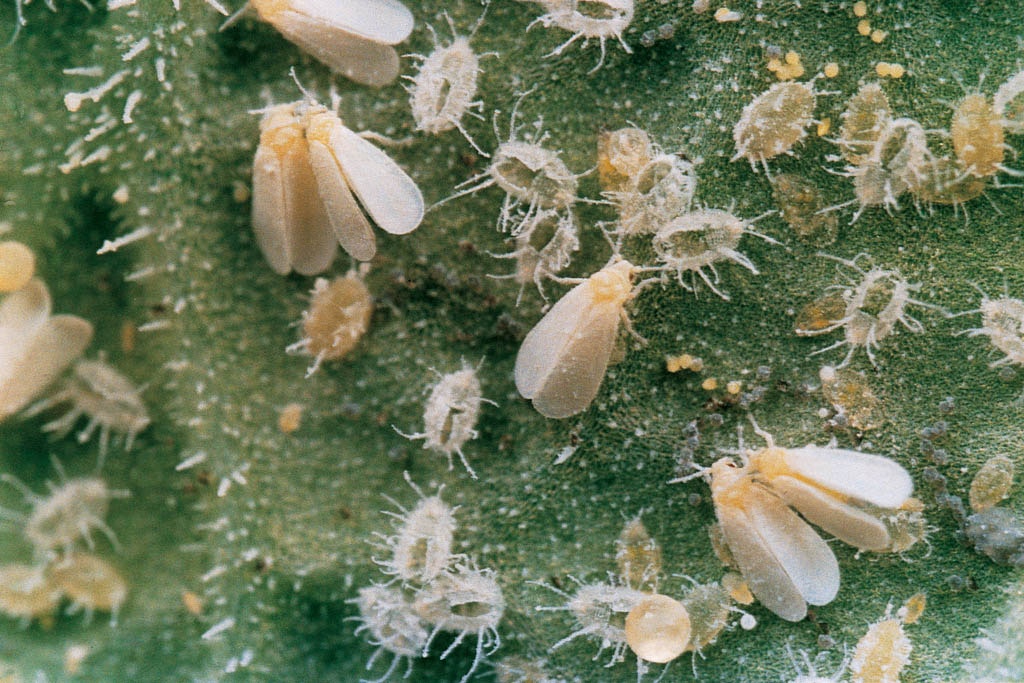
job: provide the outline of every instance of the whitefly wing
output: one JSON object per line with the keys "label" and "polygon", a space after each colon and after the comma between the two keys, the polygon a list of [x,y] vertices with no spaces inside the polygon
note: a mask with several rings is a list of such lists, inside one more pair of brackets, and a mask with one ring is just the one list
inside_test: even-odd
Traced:
{"label": "whitefly wing", "polygon": [[279,274],[287,274],[291,269],[291,259],[286,230],[288,223],[284,184],[284,178],[281,157],[269,146],[259,145],[254,160],[252,200],[252,223],[257,243],[272,269]]}
{"label": "whitefly wing", "polygon": [[376,253],[376,240],[369,222],[359,207],[335,158],[327,146],[314,140],[309,143],[310,160],[329,221],[339,242],[346,252],[356,259],[362,261],[370,261]]}
{"label": "whitefly wing", "polygon": [[764,606],[782,618],[791,621],[798,621],[806,615],[806,603],[822,605],[832,601],[838,591],[840,581],[838,564],[832,551],[810,526],[785,505],[781,500],[759,485],[750,485],[744,489],[742,498],[737,499],[738,504],[716,506],[716,513],[730,550],[752,592]]}
{"label": "whitefly wing", "polygon": [[517,388],[524,397],[533,400],[534,407],[543,415],[553,418],[567,417],[583,410],[593,401],[604,377],[617,334],[622,305],[616,302],[594,303],[593,288],[589,280],[566,293],[528,334],[518,353],[514,372]]}
{"label": "whitefly wing", "polygon": [[93,337],[93,326],[77,316],[63,315],[51,318],[38,328],[29,343],[26,355],[13,368],[17,381],[0,384],[0,417],[16,412],[34,398],[54,380],[77,358],[83,353]]}
{"label": "whitefly wing", "polygon": [[830,494],[803,481],[787,476],[781,476],[771,479],[771,489],[782,497],[785,502],[795,508],[809,521],[848,544],[863,550],[883,550],[890,546],[890,535],[884,524],[880,520],[861,509],[849,504]]}
{"label": "whitefly wing", "polygon": [[35,277],[21,289],[7,295],[0,304],[0,384],[4,383],[11,375],[14,365],[24,352],[25,347],[48,318],[51,310],[51,299],[44,283]]}
{"label": "whitefly wing", "polygon": [[290,11],[313,20],[319,25],[337,28],[370,41],[389,45],[401,42],[407,38],[413,29],[414,21],[413,16],[406,6],[396,0],[287,0]]}
{"label": "whitefly wing", "polygon": [[320,273],[327,269],[335,258],[337,246],[310,161],[307,145],[304,140],[299,144],[290,146],[283,162],[283,185],[285,198],[286,224],[285,230],[292,267],[300,274],[311,275]]}
{"label": "whitefly wing", "polygon": [[913,483],[908,472],[895,461],[882,456],[850,450],[808,446],[800,448],[786,450],[786,462],[793,474],[822,488],[883,508],[898,508],[912,494]]}
{"label": "whitefly wing", "polygon": [[397,51],[389,45],[361,36],[343,28],[323,23],[318,19],[286,10],[279,19],[275,18],[274,25],[285,37],[324,64],[353,81],[374,87],[381,87],[394,81],[400,73],[400,61]]}
{"label": "whitefly wing", "polygon": [[332,128],[330,135],[330,147],[348,181],[349,186],[372,219],[385,231],[397,235],[407,234],[418,227],[424,216],[424,201],[418,186],[388,155],[343,125]]}

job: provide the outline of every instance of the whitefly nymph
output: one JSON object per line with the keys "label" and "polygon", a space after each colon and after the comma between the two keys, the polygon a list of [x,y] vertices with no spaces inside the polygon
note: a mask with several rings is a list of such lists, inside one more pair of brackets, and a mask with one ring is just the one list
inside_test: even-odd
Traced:
{"label": "whitefly nymph", "polygon": [[60,436],[67,434],[81,416],[86,415],[89,421],[84,430],[78,434],[78,442],[85,443],[98,427],[100,431],[100,452],[102,458],[107,451],[111,433],[123,433],[125,437],[125,451],[130,450],[137,434],[146,429],[151,421],[146,407],[141,398],[139,389],[130,380],[104,361],[83,361],[76,363],[72,376],[57,392],[32,406],[25,414],[29,417],[61,403],[69,403],[70,407],[63,416],[44,425],[43,432],[54,432]]}
{"label": "whitefly nymph", "polygon": [[119,570],[103,559],[86,553],[74,552],[54,560],[47,568],[47,576],[54,586],[60,589],[71,602],[71,611],[83,610],[87,622],[95,611],[110,612],[112,623],[116,623],[117,616],[128,596],[128,583]]}
{"label": "whitefly nymph", "polygon": [[605,667],[610,667],[624,660],[624,655],[628,646],[625,625],[626,615],[649,597],[648,593],[616,583],[599,583],[585,584],[570,576],[579,588],[571,595],[546,583],[537,583],[564,598],[566,603],[556,606],[537,606],[537,611],[568,611],[575,619],[576,627],[569,635],[552,645],[550,649],[555,650],[581,637],[595,638],[599,644],[599,649],[594,658],[598,658],[608,648],[612,648],[612,655]]}
{"label": "whitefly nymph", "polygon": [[303,313],[301,323],[303,335],[299,341],[287,347],[286,353],[311,355],[315,359],[307,370],[306,378],[315,373],[324,361],[340,360],[351,352],[368,330],[374,307],[373,298],[361,274],[355,271],[329,281],[318,277],[312,289],[310,307]]}
{"label": "whitefly nymph", "polygon": [[544,279],[557,279],[557,274],[571,264],[572,256],[580,247],[578,224],[572,218],[553,209],[541,209],[529,229],[512,238],[516,249],[510,253],[490,255],[502,259],[515,259],[515,270],[511,274],[489,276],[498,279],[512,279],[521,286],[515,304],[520,304],[526,285],[533,282],[542,298],[547,299],[543,286]]}
{"label": "whitefly nymph", "polygon": [[360,615],[355,619],[361,623],[355,630],[356,635],[367,632],[370,644],[377,648],[367,662],[366,669],[371,670],[382,653],[392,654],[392,661],[383,675],[373,683],[380,683],[393,680],[392,676],[403,659],[407,664],[405,677],[410,676],[413,659],[421,657],[429,635],[426,625],[415,612],[411,601],[397,588],[379,585],[372,585],[359,589],[358,597],[350,601],[356,604]]}
{"label": "whitefly nymph", "polygon": [[504,614],[506,602],[493,570],[476,568],[470,564],[463,564],[444,573],[418,591],[414,599],[414,611],[427,623],[433,625],[433,629],[424,646],[423,655],[427,656],[429,648],[436,635],[442,631],[456,633],[456,637],[439,657],[443,660],[469,636],[475,636],[477,641],[473,663],[459,683],[467,683],[484,659],[500,649],[501,641],[497,628]]}
{"label": "whitefly nymph", "polygon": [[572,36],[568,40],[557,47],[547,56],[558,56],[579,39],[583,39],[585,47],[592,38],[599,42],[600,50],[600,57],[597,63],[588,73],[593,73],[603,65],[606,53],[605,41],[609,39],[617,40],[625,52],[631,54],[632,50],[622,37],[633,19],[635,7],[634,0],[534,0],[543,6],[546,12],[531,23],[530,27],[538,23],[547,28],[552,26],[571,32]]}
{"label": "whitefly nymph", "polygon": [[479,154],[490,156],[477,145],[464,126],[463,119],[468,114],[482,118],[478,112],[483,106],[483,101],[476,99],[480,69],[480,58],[469,45],[472,33],[468,36],[457,35],[450,16],[446,15],[453,37],[449,44],[441,44],[433,27],[428,26],[433,37],[434,49],[429,55],[412,55],[421,61],[416,75],[409,78],[412,83],[408,87],[412,114],[416,124],[416,130],[432,135],[437,135],[456,128]]}
{"label": "whitefly nymph", "polygon": [[453,453],[457,455],[469,474],[475,479],[477,475],[466,460],[462,447],[477,436],[476,425],[483,402],[494,403],[482,397],[482,392],[476,369],[463,361],[462,368],[454,373],[439,374],[439,380],[432,388],[424,408],[424,432],[402,436],[412,439],[424,439],[424,447],[447,455],[451,470]]}
{"label": "whitefly nymph", "polygon": [[659,153],[641,168],[621,190],[603,193],[619,208],[620,221],[616,232],[622,236],[656,233],[668,223],[690,211],[697,186],[697,177],[694,164],[678,155]]}
{"label": "whitefly nymph", "polygon": [[457,508],[452,508],[441,499],[441,489],[435,495],[425,496],[406,473],[406,480],[419,497],[419,501],[410,511],[393,500],[388,499],[399,509],[399,513],[385,512],[396,520],[395,534],[389,536],[377,535],[383,540],[379,547],[389,553],[386,558],[376,560],[385,573],[404,583],[429,583],[437,579],[457,557],[452,553],[454,536],[457,525],[454,513]]}
{"label": "whitefly nymph", "polygon": [[[700,277],[713,292],[727,301],[728,296],[716,287],[720,279],[714,264],[719,261],[731,261],[744,267],[754,274],[759,272],[750,259],[737,249],[743,235],[751,234],[773,244],[779,244],[776,240],[752,230],[750,226],[753,221],[745,221],[726,211],[715,209],[704,209],[684,214],[663,225],[652,238],[652,245],[659,261],[667,271],[675,271],[680,285],[693,292],[693,286],[683,281],[683,274],[687,272]],[[709,270],[713,278],[709,277],[705,269]]]}
{"label": "whitefly nymph", "polygon": [[733,161],[746,157],[754,170],[760,164],[767,170],[767,161],[781,154],[790,153],[793,147],[805,137],[807,127],[813,122],[816,97],[813,84],[794,81],[777,82],[753,99],[743,110],[740,118],[734,126],[733,134],[736,150]]}
{"label": "whitefly nymph", "polygon": [[24,524],[22,532],[34,547],[38,556],[46,556],[54,551],[62,550],[67,554],[78,540],[84,539],[89,547],[93,548],[92,530],[99,529],[117,547],[116,537],[105,521],[111,499],[127,497],[127,491],[111,490],[103,479],[96,477],[74,478],[58,486],[52,486],[49,495],[43,496],[35,493],[13,476],[5,473],[0,475],[0,480],[18,489],[32,507],[31,512],[25,515],[10,511],[3,511],[4,516]]}
{"label": "whitefly nymph", "polygon": [[940,307],[912,298],[912,294],[920,289],[920,283],[909,283],[898,271],[874,267],[866,271],[856,264],[857,258],[850,260],[829,257],[852,270],[858,278],[845,285],[831,288],[820,301],[822,310],[835,310],[825,300],[835,300],[837,292],[843,303],[842,317],[815,326],[811,329],[796,329],[798,335],[805,336],[814,336],[827,333],[840,328],[844,329],[844,339],[811,354],[815,355],[845,346],[849,347],[846,357],[836,368],[842,368],[847,366],[858,348],[864,348],[872,365],[877,365],[874,352],[882,341],[893,333],[901,326],[911,332],[918,333],[925,331],[923,324],[907,312],[907,306],[917,306],[941,310]]}
{"label": "whitefly nymph", "polygon": [[[557,152],[544,146],[548,136],[540,132],[543,124],[541,120],[536,121],[534,134],[522,134],[521,127],[516,125],[519,105],[529,92],[519,98],[511,115],[508,139],[500,143],[485,171],[456,186],[456,193],[434,205],[436,207],[462,196],[496,185],[506,192],[499,217],[498,228],[515,236],[531,231],[537,221],[547,217],[542,210],[555,210],[575,221],[573,207],[578,200],[578,175],[571,172]],[[495,111],[495,132],[498,137],[496,118],[500,112]]]}
{"label": "whitefly nymph", "polygon": [[965,330],[961,334],[972,336],[987,336],[994,348],[1005,356],[990,363],[990,367],[997,367],[1014,364],[1024,364],[1024,301],[1010,297],[1006,294],[1000,297],[991,298],[981,291],[982,297],[980,308],[956,315],[980,313],[982,317],[982,327]]}

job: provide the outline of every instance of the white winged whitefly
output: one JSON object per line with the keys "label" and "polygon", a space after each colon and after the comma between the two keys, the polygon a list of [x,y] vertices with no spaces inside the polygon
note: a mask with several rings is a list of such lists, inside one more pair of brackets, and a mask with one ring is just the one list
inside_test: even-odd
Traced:
{"label": "white winged whitefly", "polygon": [[291,42],[336,72],[358,83],[378,87],[389,84],[398,77],[400,69],[399,55],[392,46],[405,40],[414,28],[414,18],[406,6],[396,0],[250,0],[221,26],[221,31],[232,24],[249,9],[253,9],[261,20],[270,24]]}
{"label": "white winged whitefly", "polygon": [[649,284],[660,282],[662,278],[650,278],[633,285],[635,274],[662,269],[639,267],[616,256],[605,267],[587,278],[560,278],[555,281],[577,285],[554,304],[526,336],[517,355],[514,372],[517,389],[524,398],[530,399],[539,413],[550,418],[565,418],[585,410],[595,398],[605,375],[618,336],[620,321],[635,335],[624,306]]}
{"label": "white winged whitefly", "polygon": [[843,449],[810,445],[800,448],[777,448],[770,435],[754,427],[767,442],[766,449],[740,451],[741,464],[730,457],[719,458],[711,467],[677,481],[703,476],[709,480],[717,519],[732,557],[755,597],[768,609],[787,621],[799,621],[806,616],[807,604],[824,605],[834,600],[840,585],[839,567],[834,553],[805,519],[858,549],[882,551],[890,546],[889,530],[875,511],[897,509],[911,496],[913,484],[909,474],[898,463],[883,456]]}
{"label": "white winged whitefly", "polygon": [[368,261],[376,254],[376,239],[366,214],[386,232],[403,236],[418,227],[424,215],[423,197],[417,185],[392,158],[343,124],[337,113],[309,98],[295,102],[273,106],[256,113],[262,113],[260,142],[254,160],[252,222],[258,244],[274,271],[285,275],[293,269],[304,276],[324,272],[333,260],[338,242],[355,260]]}
{"label": "white winged whitefly", "polygon": [[7,295],[0,304],[0,421],[19,411],[43,391],[75,360],[83,353],[93,337],[93,326],[83,319],[72,315],[51,316],[52,300],[44,281],[33,277],[20,289]]}

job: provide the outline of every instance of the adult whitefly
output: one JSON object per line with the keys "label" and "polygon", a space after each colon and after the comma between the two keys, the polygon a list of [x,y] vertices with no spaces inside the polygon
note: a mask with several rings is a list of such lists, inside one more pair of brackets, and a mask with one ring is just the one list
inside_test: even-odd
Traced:
{"label": "adult whitefly", "polygon": [[248,0],[260,19],[272,25],[286,38],[333,70],[358,83],[379,87],[390,83],[398,76],[400,67],[398,54],[392,46],[405,40],[412,31],[414,19],[407,7],[397,0]]}
{"label": "adult whitefly", "polygon": [[405,235],[419,226],[424,214],[423,196],[415,182],[384,152],[347,127],[334,112],[317,103],[305,100],[266,108],[260,124],[260,139],[253,166],[252,222],[257,244],[274,271],[284,275],[293,270],[306,276],[321,273],[332,263],[339,243],[355,260],[368,261],[376,254],[376,239],[367,216],[390,234]]}
{"label": "adult whitefly", "polygon": [[68,367],[85,350],[93,336],[93,325],[78,317],[69,315],[51,316],[51,298],[45,285],[40,279],[31,279],[24,287],[6,296],[0,304],[0,420],[20,410],[36,397]]}

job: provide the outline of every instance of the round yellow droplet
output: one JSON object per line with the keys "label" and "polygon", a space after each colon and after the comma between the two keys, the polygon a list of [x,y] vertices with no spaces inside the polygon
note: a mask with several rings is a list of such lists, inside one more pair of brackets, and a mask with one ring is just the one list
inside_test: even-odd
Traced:
{"label": "round yellow droplet", "polygon": [[903,66],[899,64],[889,64],[890,69],[889,73],[890,77],[897,79],[902,77],[905,73],[905,70]]}
{"label": "round yellow droplet", "polygon": [[33,252],[24,244],[14,241],[0,242],[0,292],[11,292],[19,290],[28,283],[35,273],[35,257]]}
{"label": "round yellow droplet", "polygon": [[800,58],[799,54],[794,51],[786,52],[785,58],[785,62],[790,65],[795,65],[800,63]]}
{"label": "round yellow droplet", "polygon": [[706,378],[702,383],[702,389],[708,391],[712,391],[718,388],[718,380],[714,378]]}
{"label": "round yellow droplet", "polygon": [[853,12],[856,17],[862,17],[866,16],[868,10],[867,3],[862,1],[857,1],[853,6]]}
{"label": "round yellow droplet", "polygon": [[739,381],[729,381],[726,386],[726,391],[730,394],[736,395],[740,393],[743,384]]}
{"label": "round yellow droplet", "polygon": [[278,424],[280,431],[286,434],[294,433],[301,425],[303,406],[297,403],[290,403],[283,408],[279,415]]}
{"label": "round yellow droplet", "polygon": [[868,36],[871,32],[871,26],[869,21],[865,19],[858,22],[857,29],[858,33],[863,36]]}
{"label": "round yellow droplet", "polygon": [[830,62],[824,66],[824,75],[828,78],[835,78],[839,73],[840,69],[838,64],[834,62]]}
{"label": "round yellow droplet", "polygon": [[655,663],[666,663],[676,658],[684,652],[690,639],[691,627],[689,615],[685,607],[679,601],[664,595],[654,594],[645,598],[628,613],[625,622],[625,635],[627,644],[638,658]]}
{"label": "round yellow droplet", "polygon": [[886,62],[880,62],[876,64],[875,70],[877,74],[882,77],[889,76],[891,73],[891,65]]}
{"label": "round yellow droplet", "polygon": [[870,39],[876,43],[880,43],[884,41],[888,34],[884,31],[878,29],[874,29],[870,34]]}

